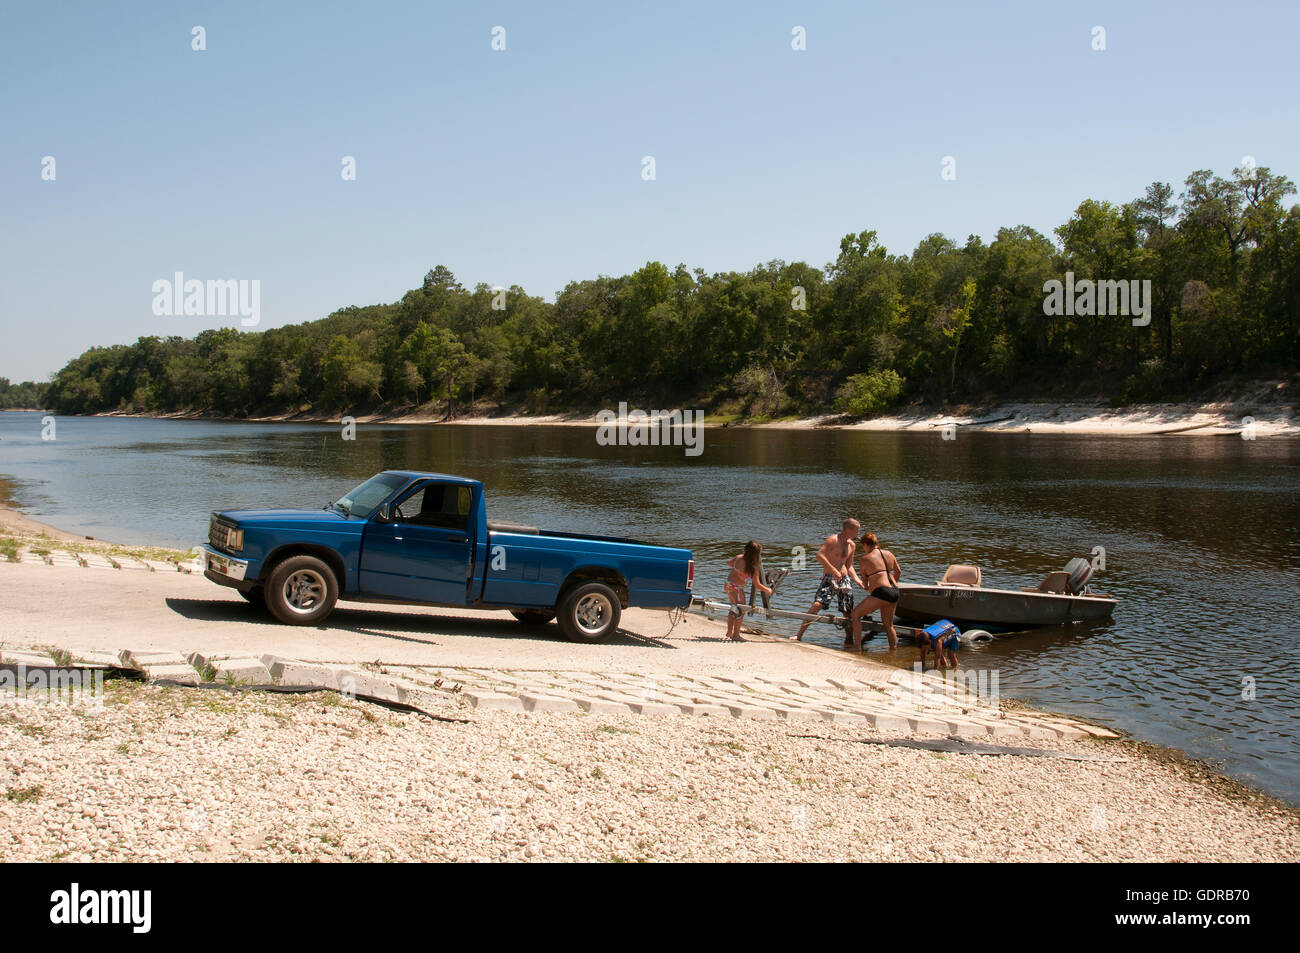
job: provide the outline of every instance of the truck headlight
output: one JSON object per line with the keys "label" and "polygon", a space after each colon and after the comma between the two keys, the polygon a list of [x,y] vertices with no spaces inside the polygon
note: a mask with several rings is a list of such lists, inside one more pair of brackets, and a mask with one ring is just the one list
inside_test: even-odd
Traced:
{"label": "truck headlight", "polygon": [[235,552],[242,551],[243,547],[244,533],[243,529],[232,529],[227,531],[227,546],[230,550]]}

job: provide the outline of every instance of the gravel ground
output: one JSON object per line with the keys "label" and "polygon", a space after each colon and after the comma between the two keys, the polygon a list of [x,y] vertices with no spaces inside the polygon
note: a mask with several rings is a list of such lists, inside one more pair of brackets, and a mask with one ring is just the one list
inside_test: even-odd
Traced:
{"label": "gravel ground", "polygon": [[796,725],[701,718],[524,714],[446,708],[465,723],[437,721],[323,693],[293,696],[157,687],[114,680],[101,712],[59,706],[0,707],[0,855],[6,861],[93,860],[900,860],[1294,861],[1300,858],[1300,814],[1271,800],[1123,742],[1016,743],[1124,760],[1112,762],[947,754],[860,743],[871,734],[828,724]]}

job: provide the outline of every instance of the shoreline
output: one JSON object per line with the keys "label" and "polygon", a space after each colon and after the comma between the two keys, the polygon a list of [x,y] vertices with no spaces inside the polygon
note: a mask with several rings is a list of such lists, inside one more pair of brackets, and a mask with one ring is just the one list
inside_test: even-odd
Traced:
{"label": "shoreline", "polygon": [[[1175,862],[1300,861],[1300,808],[1177,751],[1126,737],[1036,734],[983,737],[990,750],[951,744],[926,719],[951,719],[919,696],[880,695],[884,666],[820,647],[755,638],[745,647],[724,642],[720,624],[692,616],[666,633],[662,613],[630,610],[621,644],[580,647],[487,614],[345,608],[355,624],[302,632],[261,619],[254,610],[193,574],[0,564],[9,605],[0,605],[0,626],[32,615],[27,605],[55,605],[20,629],[4,650],[10,665],[29,657],[17,646],[101,662],[125,648],[159,666],[192,650],[237,666],[268,656],[301,660],[301,672],[393,680],[415,691],[423,714],[388,709],[330,690],[290,695],[251,690],[217,692],[122,678],[106,680],[105,705],[94,713],[46,703],[0,709],[0,732],[23,800],[0,800],[0,849],[20,859],[163,860],[232,857],[243,859],[906,860]],[[913,728],[830,719],[702,714],[484,706],[462,694],[504,700],[563,680],[570,691],[597,692],[596,682],[620,680],[619,699],[648,690],[669,701],[688,677],[702,691],[767,703],[780,686],[860,680],[855,697],[917,720]],[[182,806],[202,804],[204,815],[140,812],[141,798],[162,787]],[[1004,724],[1052,725],[1051,715],[1003,699]],[[49,601],[75,578],[84,606],[60,606]],[[93,632],[80,621],[88,605],[97,615]],[[157,624],[178,614],[191,621],[181,626]]]}
{"label": "shoreline", "polygon": [[24,511],[15,496],[16,485],[0,474],[0,534],[9,533],[20,537],[43,538],[59,542],[76,543],[97,543],[112,547],[116,547],[122,545],[111,541],[73,533],[29,517]]}
{"label": "shoreline", "polygon": [[[1283,813],[1300,822],[1300,806],[1232,775],[1210,763],[1180,749],[1139,738],[1099,725],[1113,740],[1095,743],[1112,746],[1149,765],[1152,771],[1171,773],[1197,788],[1246,808],[1272,814]],[[849,656],[833,648],[806,643],[792,644],[783,639],[746,629],[750,646],[768,645],[767,651],[796,652],[785,669],[820,669],[828,666],[836,672],[859,671],[881,677],[883,673],[906,672],[910,670],[878,660]],[[72,551],[81,553],[101,551],[120,553],[128,549],[104,540],[90,540],[31,519],[16,510],[0,506],[0,532],[15,533],[20,539],[20,549],[30,563],[31,543],[38,542],[45,548],[59,552],[58,541],[76,544]],[[1089,724],[1086,719],[1034,705],[1015,697],[1000,699],[999,705],[1007,713],[1066,720],[1079,724]],[[722,623],[710,617],[688,617],[690,626],[716,634],[722,632]],[[179,577],[167,572],[162,577],[129,573],[136,585],[153,579],[171,584]],[[457,618],[485,618],[493,614],[466,610],[433,610],[437,612],[454,612]],[[731,668],[740,667],[748,672],[752,663],[729,655]],[[361,611],[375,610],[373,605],[342,602],[340,606]],[[511,666],[532,667],[529,659],[515,659]],[[544,659],[537,662],[538,667],[549,667],[554,660]],[[219,598],[227,594],[215,588],[209,595]],[[285,628],[284,637],[289,639],[298,633]],[[157,549],[148,555],[156,558],[167,550]],[[402,607],[403,614],[419,607]],[[95,569],[86,568],[75,571],[93,573]],[[68,644],[75,651],[85,645]],[[201,580],[201,576],[191,573],[188,578]],[[85,636],[78,636],[77,643],[85,642]],[[181,560],[187,555],[176,552]]]}
{"label": "shoreline", "polygon": [[62,542],[98,542],[107,545],[118,545],[110,541],[72,533],[33,519],[27,516],[11,502],[7,505],[0,505],[0,532],[13,533],[20,536],[37,538],[45,537]]}
{"label": "shoreline", "polygon": [[[960,407],[949,411],[921,409],[855,420],[835,414],[767,420],[744,420],[725,415],[704,417],[705,428],[765,430],[827,430],[930,433],[953,439],[962,432],[1112,436],[1235,436],[1245,439],[1300,436],[1300,415],[1292,405],[1228,401],[1211,403],[1145,404],[1114,408],[1096,404],[1061,402],[1015,402],[980,408]],[[548,414],[486,414],[480,412],[447,420],[441,415],[415,411],[355,415],[357,424],[477,426],[518,426],[598,427],[597,411]],[[340,422],[340,414],[283,414],[241,418],[209,415],[198,412],[148,413],[107,412],[91,416],[257,423],[317,424]]]}

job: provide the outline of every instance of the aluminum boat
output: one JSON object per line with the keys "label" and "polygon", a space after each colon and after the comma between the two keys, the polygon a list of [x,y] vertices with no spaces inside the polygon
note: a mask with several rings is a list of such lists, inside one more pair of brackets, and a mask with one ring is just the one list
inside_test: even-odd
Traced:
{"label": "aluminum boat", "polygon": [[977,624],[985,628],[1007,631],[1076,622],[1105,620],[1111,616],[1116,605],[1115,599],[1091,590],[1088,584],[1094,567],[1087,559],[1077,558],[1070,561],[1063,570],[1053,571],[1037,586],[1008,589],[985,587],[979,566],[966,564],[950,565],[942,578],[933,585],[899,584],[900,598],[897,609],[898,618],[905,621],[926,622],[947,619],[964,626]]}

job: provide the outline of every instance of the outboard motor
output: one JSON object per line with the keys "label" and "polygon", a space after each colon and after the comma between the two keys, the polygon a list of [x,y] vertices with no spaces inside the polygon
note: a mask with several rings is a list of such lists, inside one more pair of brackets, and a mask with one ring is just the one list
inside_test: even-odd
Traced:
{"label": "outboard motor", "polygon": [[1070,560],[1064,567],[1064,571],[1070,574],[1067,586],[1067,592],[1071,595],[1078,595],[1083,593],[1094,571],[1092,563],[1086,559],[1079,556]]}

